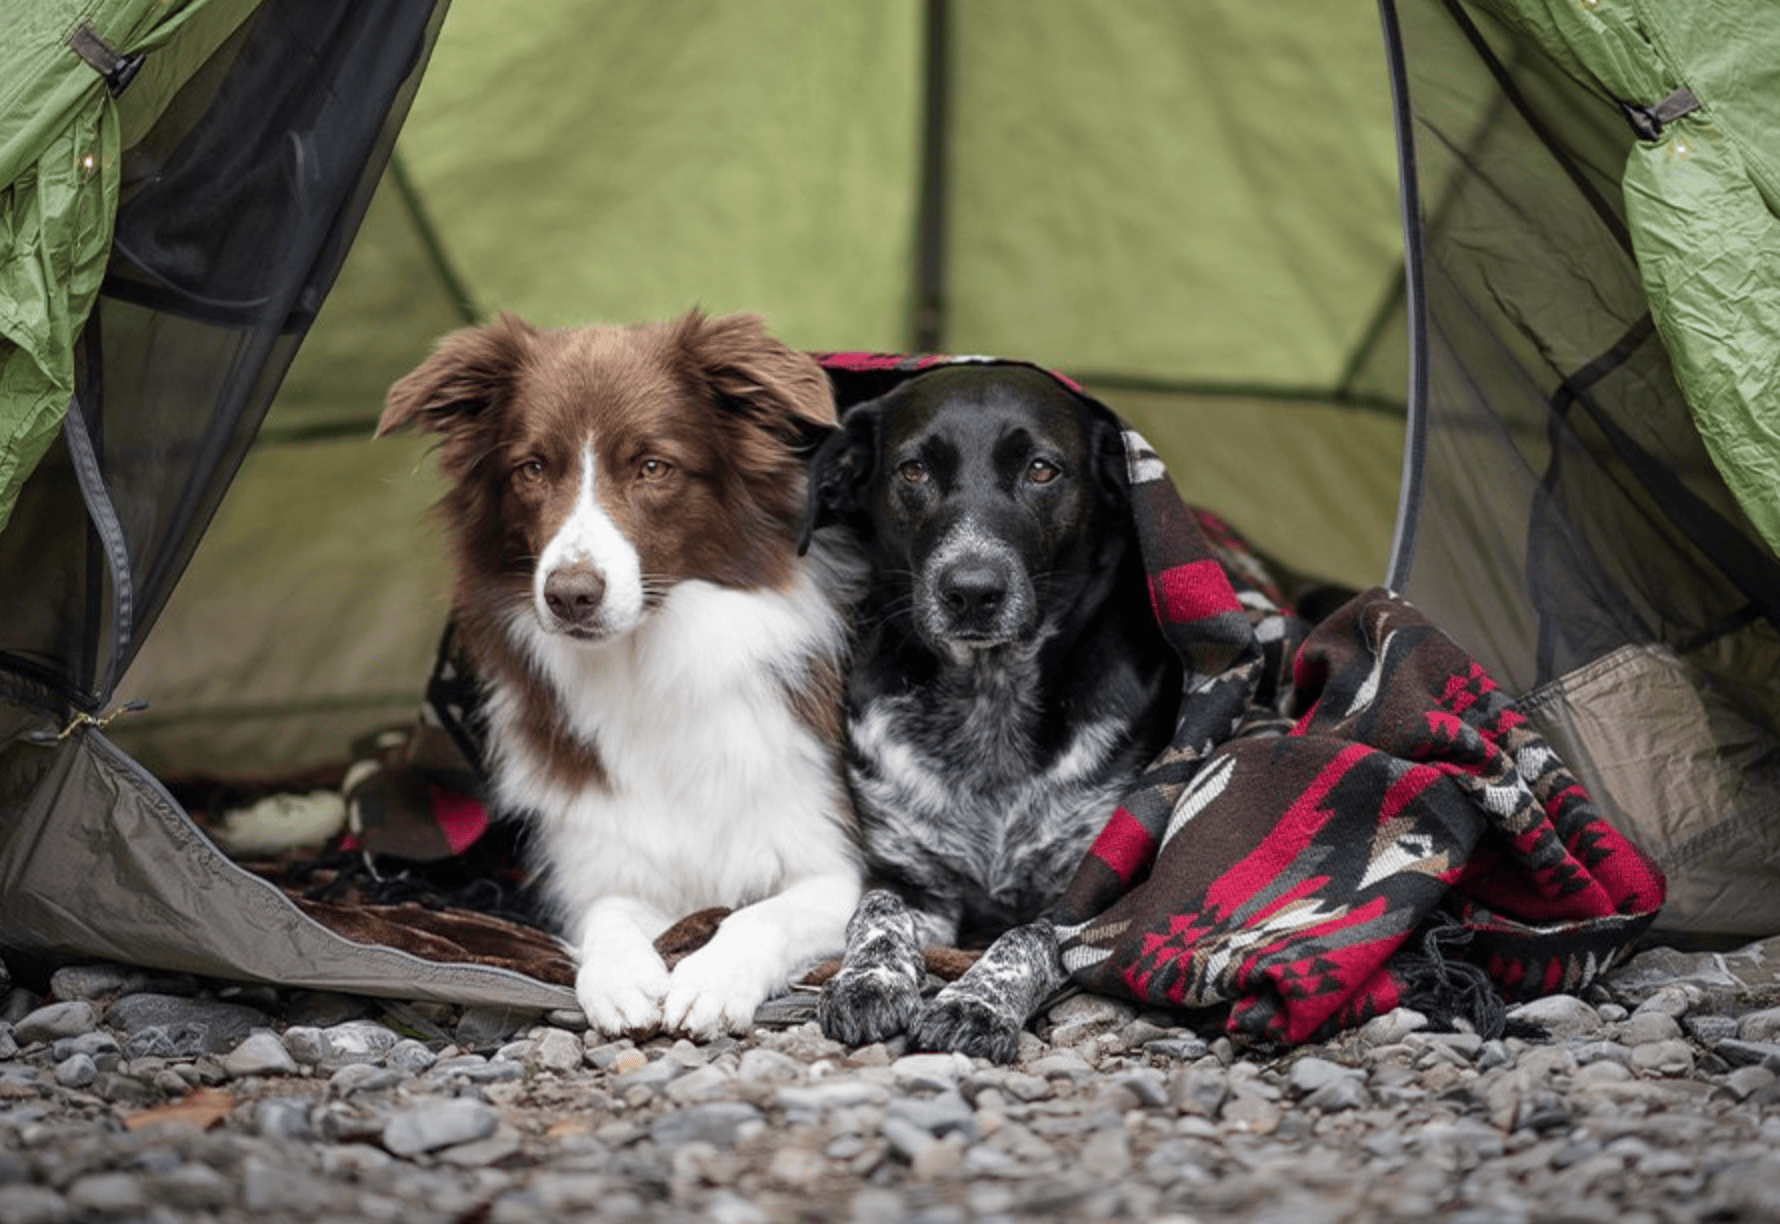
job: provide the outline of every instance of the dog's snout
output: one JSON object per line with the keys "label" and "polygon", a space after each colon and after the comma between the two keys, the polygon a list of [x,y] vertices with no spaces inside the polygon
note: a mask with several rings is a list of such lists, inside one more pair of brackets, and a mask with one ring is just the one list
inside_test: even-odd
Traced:
{"label": "dog's snout", "polygon": [[595,568],[585,565],[574,565],[560,568],[550,573],[544,584],[543,595],[546,606],[559,621],[571,626],[584,626],[594,617],[604,597],[606,584],[603,575]]}
{"label": "dog's snout", "polygon": [[938,582],[938,594],[948,613],[961,620],[986,620],[997,613],[1007,598],[1009,585],[1008,575],[1002,567],[978,563],[960,563],[948,568]]}

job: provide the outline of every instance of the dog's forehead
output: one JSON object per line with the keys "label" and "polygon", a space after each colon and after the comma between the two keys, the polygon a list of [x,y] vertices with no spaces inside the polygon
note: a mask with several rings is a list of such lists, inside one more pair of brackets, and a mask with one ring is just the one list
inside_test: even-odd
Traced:
{"label": "dog's forehead", "polygon": [[661,348],[661,339],[653,333],[630,327],[582,327],[551,334],[521,376],[521,398],[535,406],[534,422],[542,428],[579,433],[586,430],[608,433],[619,430],[649,434],[671,429],[685,417],[691,390]]}
{"label": "dog's forehead", "polygon": [[1019,430],[1056,445],[1074,445],[1084,437],[1089,411],[1085,404],[1049,375],[1030,368],[964,366],[933,371],[905,384],[898,409],[889,419],[893,439],[912,444],[931,439],[944,440],[964,450],[978,451]]}

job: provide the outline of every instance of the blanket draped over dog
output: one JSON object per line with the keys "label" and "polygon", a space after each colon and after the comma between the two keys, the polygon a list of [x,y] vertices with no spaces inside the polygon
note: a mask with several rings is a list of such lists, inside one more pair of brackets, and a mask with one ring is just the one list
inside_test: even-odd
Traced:
{"label": "blanket draped over dog", "polygon": [[[1287,1044],[1314,1040],[1405,1003],[1446,1021],[1462,1016],[1488,1035],[1500,1030],[1504,1001],[1584,988],[1652,922],[1665,895],[1661,871],[1600,816],[1577,781],[1481,667],[1404,599],[1382,589],[1367,591],[1312,628],[1287,610],[1238,537],[1213,516],[1185,505],[1151,447],[1125,429],[1135,523],[1156,617],[1185,664],[1185,696],[1173,740],[1107,822],[1056,911],[1065,967],[1082,987],[1176,1009],[1223,1009],[1231,1034]],[[840,354],[822,356],[845,406],[946,359]],[[1111,412],[1068,379],[1059,379],[1099,410]]]}

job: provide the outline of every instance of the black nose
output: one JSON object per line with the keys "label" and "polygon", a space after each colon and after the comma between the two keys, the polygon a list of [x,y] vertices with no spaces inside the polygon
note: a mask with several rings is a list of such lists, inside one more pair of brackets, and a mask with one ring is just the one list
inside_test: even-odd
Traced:
{"label": "black nose", "polygon": [[959,620],[983,620],[994,615],[1005,601],[1008,593],[1008,581],[1005,572],[999,567],[968,563],[953,566],[942,575],[938,585],[938,593],[943,606],[950,615]]}
{"label": "black nose", "polygon": [[589,566],[575,565],[554,570],[546,579],[544,587],[544,600],[551,613],[564,623],[571,625],[584,625],[591,619],[602,601],[605,588],[604,578],[599,571]]}

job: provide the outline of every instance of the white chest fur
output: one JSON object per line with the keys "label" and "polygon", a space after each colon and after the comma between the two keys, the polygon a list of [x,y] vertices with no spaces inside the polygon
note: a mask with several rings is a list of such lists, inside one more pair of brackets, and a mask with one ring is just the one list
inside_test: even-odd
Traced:
{"label": "white chest fur", "polygon": [[632,632],[593,648],[544,631],[529,611],[516,615],[509,628],[515,641],[546,678],[564,731],[598,750],[606,784],[568,785],[555,777],[516,729],[526,714],[521,693],[496,685],[488,702],[497,798],[503,807],[535,814],[540,853],[565,918],[582,914],[602,896],[630,896],[673,918],[707,906],[742,906],[809,876],[846,870],[856,856],[841,820],[844,801],[831,750],[792,710],[787,695],[819,660],[839,660],[845,636],[839,618],[806,575],[786,591],[737,591],[698,581],[681,583]]}

